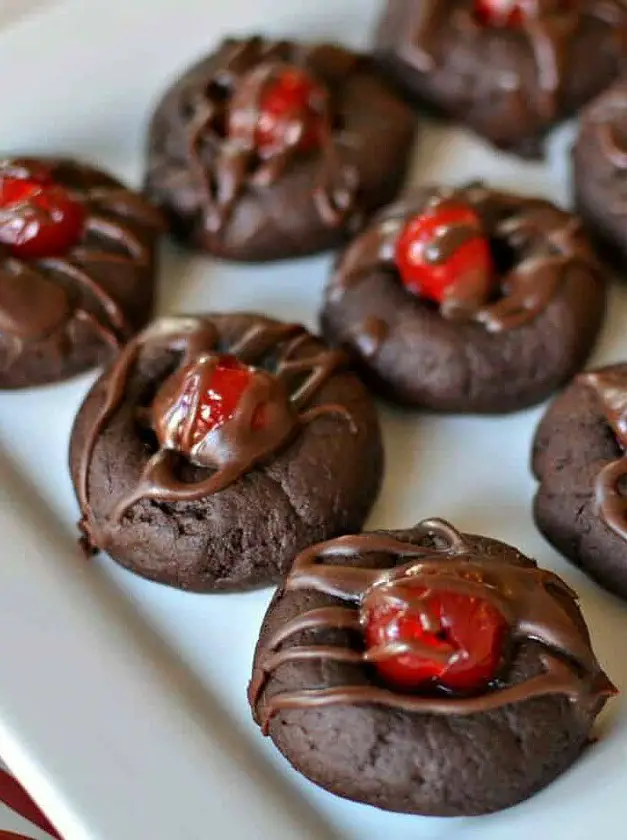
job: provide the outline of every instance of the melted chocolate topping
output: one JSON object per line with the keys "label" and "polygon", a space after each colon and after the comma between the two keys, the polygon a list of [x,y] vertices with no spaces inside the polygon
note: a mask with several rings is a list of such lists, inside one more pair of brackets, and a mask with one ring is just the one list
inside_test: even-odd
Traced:
{"label": "melted chocolate topping", "polygon": [[[604,153],[607,158],[616,169],[623,170],[627,169],[627,143],[620,137],[616,126],[609,123],[598,124],[599,142]],[[627,110],[627,99],[625,105]]]}
{"label": "melted chocolate topping", "polygon": [[366,318],[364,322],[354,331],[354,339],[362,354],[367,358],[373,358],[378,354],[388,337],[390,332],[390,327],[386,322],[379,318],[370,316]]}
{"label": "melted chocolate topping", "polygon": [[[552,121],[558,113],[564,80],[566,76],[569,45],[580,27],[584,17],[592,17],[614,28],[617,60],[622,60],[626,44],[627,30],[627,10],[618,3],[609,3],[605,0],[579,0],[567,4],[560,0],[535,0],[534,4],[527,4],[525,23],[517,28],[529,42],[537,68],[537,96],[524,96],[529,108],[534,107],[542,118]],[[472,0],[457,1],[453,10],[450,3],[443,3],[438,0],[422,0],[411,5],[410,20],[407,21],[408,43],[404,50],[411,62],[421,71],[428,72],[435,68],[437,61],[431,46],[439,29],[451,20],[461,38],[478,41],[484,38],[487,27],[478,22],[474,14]],[[520,96],[521,78],[513,78],[509,72],[500,84]],[[485,44],[478,44],[478,48],[485,49]]]}
{"label": "melted chocolate topping", "polygon": [[[117,526],[127,510],[142,498],[170,502],[194,501],[223,490],[259,463],[268,459],[290,441],[302,426],[325,414],[342,416],[355,431],[353,418],[343,405],[328,404],[306,408],[318,391],[346,360],[341,352],[322,348],[311,353],[303,352],[312,339],[303,327],[258,319],[228,350],[247,366],[260,363],[271,354],[276,360],[274,374],[254,368],[233,416],[199,437],[196,423],[200,401],[218,362],[216,349],[221,337],[218,327],[209,317],[173,317],[157,321],[129,342],[105,376],[102,404],[87,434],[79,464],[77,491],[82,514],[80,526],[88,549],[106,544],[108,530]],[[157,351],[178,353],[178,366],[159,388],[149,407],[137,406],[137,420],[155,431],[159,446],[147,462],[135,487],[115,502],[112,514],[104,525],[96,523],[89,500],[89,470],[96,443],[123,401],[133,371],[142,353]],[[205,469],[197,480],[185,481],[178,478],[182,461]],[[259,425],[253,422],[257,411],[263,407],[263,422]]]}
{"label": "melted chocolate topping", "polygon": [[481,236],[482,232],[480,225],[459,222],[450,224],[439,229],[433,239],[425,249],[423,257],[425,262],[429,265],[441,265],[446,263],[457,250],[467,243]]}
{"label": "melted chocolate topping", "polygon": [[[267,735],[272,717],[282,710],[316,708],[341,704],[378,704],[411,712],[444,715],[471,715],[535,697],[560,694],[587,711],[616,691],[595,658],[586,634],[565,607],[566,600],[576,603],[576,596],[560,578],[528,561],[519,565],[480,553],[458,532],[443,520],[425,520],[415,527],[415,543],[390,535],[374,533],[340,538],[305,550],[297,559],[285,583],[285,591],[313,590],[349,603],[311,610],[292,619],[272,635],[261,652],[249,686],[249,699],[257,719]],[[392,603],[418,614],[424,611],[425,599],[416,596],[417,589],[452,591],[486,600],[498,608],[509,623],[512,643],[531,641],[542,646],[543,673],[520,684],[504,687],[494,686],[478,696],[426,696],[398,693],[372,683],[266,694],[267,680],[283,663],[314,660],[364,664],[407,652],[434,654],[432,647],[424,652],[420,646],[399,650],[394,641],[365,652],[356,641],[354,646],[298,644],[282,649],[282,643],[303,631],[338,629],[361,631],[367,610]],[[384,555],[390,560],[385,569],[325,563],[325,559],[357,559],[364,555]],[[450,664],[456,652],[443,650],[445,662]],[[429,622],[429,614],[420,617]]]}
{"label": "melted chocolate topping", "polygon": [[[598,165],[607,164],[603,171],[596,177],[611,185],[611,189],[605,189],[605,201],[609,206],[610,213],[621,218],[627,217],[627,193],[624,174],[627,169],[627,83],[624,78],[600,96],[586,110],[581,119],[580,138],[577,145],[579,149],[584,149],[584,137],[590,136],[590,143],[595,147],[595,154],[600,154],[603,159]],[[578,156],[581,160],[581,150]]]}
{"label": "melted chocolate topping", "polygon": [[[577,380],[589,387],[595,392],[606,420],[614,432],[618,444],[625,454],[627,447],[627,368],[614,368],[591,373],[581,374]],[[608,464],[598,475],[595,482],[596,504],[600,515],[610,529],[623,539],[627,541],[627,497],[621,489],[627,474],[627,453],[622,457]]]}
{"label": "melted chocolate topping", "polygon": [[294,121],[289,142],[266,160],[260,157],[256,149],[255,136],[265,92],[286,68],[297,67],[304,70],[319,84],[322,96],[318,105],[319,143],[320,171],[314,194],[315,203],[321,217],[330,228],[359,221],[360,211],[357,205],[359,187],[357,170],[348,160],[349,146],[343,142],[346,138],[335,127],[331,91],[316,71],[319,62],[332,67],[335,85],[339,84],[358,67],[359,59],[343,51],[323,47],[302,49],[287,42],[270,42],[257,37],[242,41],[226,41],[219,53],[223,57],[210,76],[199,79],[192,96],[193,110],[188,127],[188,155],[204,186],[206,206],[205,221],[208,231],[218,235],[228,220],[236,202],[249,183],[265,187],[277,181],[299,152],[298,145],[306,126],[303,119]]}
{"label": "melted chocolate topping", "polygon": [[603,95],[587,110],[582,122],[582,132],[589,123],[597,145],[605,159],[617,172],[616,182],[620,188],[615,195],[610,198],[611,210],[616,215],[624,216],[627,212],[627,200],[623,187],[623,174],[627,168],[627,86],[624,80],[615,85],[611,91]]}
{"label": "melted chocolate topping", "polygon": [[[149,268],[150,250],[136,235],[125,219],[158,230],[164,226],[161,215],[137,195],[117,186],[105,187],[98,185],[99,178],[87,167],[63,161],[43,161],[20,159],[0,162],[0,176],[25,177],[50,170],[57,183],[67,188],[70,198],[85,205],[86,214],[83,239],[63,257],[41,258],[27,261],[7,256],[0,246],[0,336],[9,345],[3,361],[4,370],[14,364],[26,347],[58,331],[66,331],[74,322],[85,322],[113,348],[118,349],[131,334],[132,329],[118,303],[92,276],[92,270],[106,264],[133,265],[139,268]],[[98,315],[80,305],[75,307],[71,297],[77,292],[97,303]],[[74,177],[88,184],[93,180],[96,186],[79,188],[65,181],[64,173],[71,170]]]}
{"label": "melted chocolate topping", "polygon": [[[327,293],[331,303],[341,299],[346,292],[368,274],[381,269],[396,271],[396,246],[407,223],[416,216],[450,202],[470,205],[481,219],[484,235],[491,240],[499,240],[519,255],[518,262],[503,276],[498,278],[499,298],[494,302],[494,281],[482,272],[468,273],[450,288],[439,310],[443,317],[451,320],[476,322],[495,333],[525,325],[541,315],[552,301],[568,271],[577,265],[584,265],[593,274],[597,274],[597,264],[592,252],[582,237],[580,220],[543,200],[523,198],[491,190],[480,184],[471,184],[457,190],[435,189],[419,190],[406,200],[393,205],[377,217],[372,225],[356,238],[340,259]],[[477,236],[477,230],[473,225],[460,223],[446,227],[430,247],[428,256],[433,263],[446,262],[463,243]]]}

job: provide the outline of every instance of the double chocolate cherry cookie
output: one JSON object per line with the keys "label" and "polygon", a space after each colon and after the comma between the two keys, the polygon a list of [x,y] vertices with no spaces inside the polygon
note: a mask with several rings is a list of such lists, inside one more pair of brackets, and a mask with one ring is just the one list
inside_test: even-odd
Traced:
{"label": "double chocolate cherry cookie", "polygon": [[579,134],[574,149],[574,176],[575,196],[577,209],[598,246],[602,255],[624,270],[627,265],[627,81],[621,80],[594,101],[583,113],[580,121]]}
{"label": "double chocolate cherry cookie", "polygon": [[375,51],[389,73],[409,95],[436,108],[456,120],[464,122],[495,145],[525,156],[536,156],[542,151],[542,139],[552,125],[572,114],[607,87],[622,71],[627,53],[627,9],[620,0],[420,0],[389,0],[376,35]]}
{"label": "double chocolate cherry cookie", "polygon": [[370,383],[384,394],[403,404],[443,411],[486,413],[514,411],[543,400],[581,368],[592,348],[602,322],[605,304],[605,281],[578,218],[541,199],[520,197],[475,184],[458,189],[423,187],[380,213],[340,256],[326,294],[322,318],[323,331],[332,343],[348,349]]}
{"label": "double chocolate cherry cookie", "polygon": [[533,469],[540,484],[535,500],[535,517],[538,527],[555,547],[609,590],[627,600],[627,457],[627,364],[618,364],[581,374],[554,402],[539,425],[533,448]]}
{"label": "double chocolate cherry cookie", "polygon": [[308,254],[336,246],[361,225],[365,216],[392,199],[402,184],[412,145],[415,121],[409,108],[396,97],[367,58],[331,45],[312,46],[255,38],[225,41],[216,52],[191,68],[166,94],[156,110],[150,130],[145,192],[166,211],[173,233],[189,245],[231,260],[261,261]]}
{"label": "double chocolate cherry cookie", "polygon": [[88,395],[76,419],[71,442],[71,470],[82,514],[81,527],[86,550],[103,549],[124,566],[148,578],[189,590],[239,589],[278,581],[296,554],[311,542],[361,528],[378,490],[382,472],[382,450],[376,410],[359,379],[346,370],[344,354],[329,349],[301,327],[255,315],[233,314],[167,318],[156,322],[130,342]]}
{"label": "double chocolate cherry cookie", "polygon": [[15,388],[57,381],[106,361],[149,319],[152,306],[155,269],[155,245],[162,228],[162,217],[143,200],[112,178],[93,167],[70,160],[22,158],[0,161],[0,388]]}
{"label": "double chocolate cherry cookie", "polygon": [[576,596],[562,580],[505,544],[484,537],[462,534],[441,520],[427,520],[410,530],[346,536],[311,548],[300,554],[266,614],[255,656],[249,698],[256,721],[298,771],[333,793],[389,810],[430,815],[473,815],[513,806],[547,785],[574,761],[588,742],[593,722],[615,689],[595,658]]}

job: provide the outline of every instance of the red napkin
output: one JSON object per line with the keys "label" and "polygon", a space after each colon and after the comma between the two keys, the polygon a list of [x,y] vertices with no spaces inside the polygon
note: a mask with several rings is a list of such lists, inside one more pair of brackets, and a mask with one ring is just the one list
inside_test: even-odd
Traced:
{"label": "red napkin", "polygon": [[[56,840],[63,840],[50,822],[15,778],[8,772],[0,767],[0,801],[10,809],[24,818]],[[5,830],[0,820],[0,840],[32,840],[28,836]]]}

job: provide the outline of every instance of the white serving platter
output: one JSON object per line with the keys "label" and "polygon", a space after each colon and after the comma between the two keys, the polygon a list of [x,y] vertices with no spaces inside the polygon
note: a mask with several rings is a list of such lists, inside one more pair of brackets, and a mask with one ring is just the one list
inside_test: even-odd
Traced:
{"label": "white serving platter", "polygon": [[[347,838],[351,840],[466,840],[469,836],[489,840],[580,840],[627,837],[627,705],[620,697],[611,704],[599,727],[601,737],[572,770],[528,803],[492,817],[448,820],[392,815],[332,797],[294,773],[252,723],[245,693],[257,631],[271,592],[210,596],[184,594],[135,578],[103,556],[86,563],[75,545],[76,507],[67,470],[67,447],[72,418],[92,379],[92,374],[60,386],[0,395],[0,753],[68,840],[192,840],[196,838]],[[0,32],[0,152],[62,152],[85,157],[139,183],[145,124],[156,96],[172,77],[227,32],[263,31],[310,38],[335,38],[363,46],[381,3],[371,0],[158,0],[149,3],[121,0],[51,3]],[[627,692],[627,607],[599,589],[554,553],[535,530],[529,513],[534,486],[528,467],[530,442],[541,408],[505,418],[480,419],[412,415],[381,406],[388,464],[384,489],[369,524],[374,527],[404,527],[430,514],[448,517],[462,528],[510,541],[564,576],[580,593],[599,657],[618,686]],[[330,257],[252,268],[217,263],[165,246],[160,305],[161,312],[254,309],[314,326]],[[418,145],[413,180],[454,182],[475,177],[568,203],[568,128],[555,134],[547,164],[528,164],[496,154],[461,130],[427,126]],[[616,286],[597,361],[627,358],[627,290]]]}

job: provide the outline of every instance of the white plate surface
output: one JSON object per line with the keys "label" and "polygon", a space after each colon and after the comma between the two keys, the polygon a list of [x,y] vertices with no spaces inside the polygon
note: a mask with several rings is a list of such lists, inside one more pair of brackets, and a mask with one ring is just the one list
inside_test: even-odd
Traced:
{"label": "white plate surface", "polygon": [[[0,566],[0,752],[67,838],[110,840],[192,840],[196,838],[328,838],[418,840],[529,840],[583,840],[627,836],[627,708],[620,697],[602,719],[601,739],[574,768],[544,792],[513,810],[486,818],[444,820],[392,815],[334,798],[295,774],[252,724],[245,694],[254,643],[271,592],[214,596],[185,595],[136,578],[102,557],[86,564],[75,546],[77,509],[65,464],[71,420],[93,376],[85,376],[66,385],[0,395],[0,530],[3,548]],[[3,152],[64,152],[89,158],[138,183],[146,119],[163,85],[226,32],[263,30],[309,38],[333,37],[363,45],[380,4],[372,0],[152,0],[151,4],[122,0],[63,3],[26,19],[0,34],[1,121],[0,148]],[[507,418],[473,419],[411,416],[382,406],[388,468],[383,492],[369,524],[375,527],[404,527],[430,514],[448,517],[463,529],[489,534],[517,545],[563,575],[580,592],[599,656],[617,685],[627,691],[627,662],[622,649],[627,630],[627,609],[560,559],[535,531],[529,512],[534,487],[528,468],[530,442],[540,408]],[[256,268],[219,264],[166,248],[162,276],[161,312],[254,309],[314,325],[330,257]],[[567,202],[568,128],[554,136],[547,164],[527,164],[496,154],[461,130],[427,127],[418,148],[413,179],[451,182],[476,177]],[[597,361],[627,357],[627,292],[616,288]]]}

